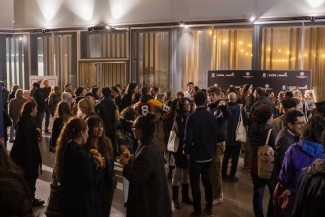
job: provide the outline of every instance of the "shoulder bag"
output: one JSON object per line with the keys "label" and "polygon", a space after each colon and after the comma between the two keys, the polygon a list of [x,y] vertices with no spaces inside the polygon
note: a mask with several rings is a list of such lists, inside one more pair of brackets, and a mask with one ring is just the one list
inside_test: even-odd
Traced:
{"label": "shoulder bag", "polygon": [[239,119],[236,130],[235,135],[236,136],[235,139],[237,142],[246,142],[247,134],[246,129],[243,123],[242,116],[242,106],[240,106],[240,114]]}
{"label": "shoulder bag", "polygon": [[270,179],[271,179],[274,166],[274,152],[273,148],[268,145],[269,138],[272,131],[272,129],[270,129],[267,136],[266,142],[263,146],[259,146],[258,149],[258,174],[259,178]]}

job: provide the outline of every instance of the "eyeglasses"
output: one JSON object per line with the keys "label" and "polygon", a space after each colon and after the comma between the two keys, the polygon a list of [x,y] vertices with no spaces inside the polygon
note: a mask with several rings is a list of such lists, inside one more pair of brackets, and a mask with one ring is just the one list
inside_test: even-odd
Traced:
{"label": "eyeglasses", "polygon": [[294,124],[301,125],[299,126],[304,126],[305,124],[305,122],[300,122],[296,123],[292,123]]}

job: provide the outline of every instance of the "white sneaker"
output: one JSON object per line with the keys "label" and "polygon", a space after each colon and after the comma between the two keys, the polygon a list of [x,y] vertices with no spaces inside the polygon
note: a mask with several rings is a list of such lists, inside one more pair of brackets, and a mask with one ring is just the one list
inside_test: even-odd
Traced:
{"label": "white sneaker", "polygon": [[213,201],[213,205],[223,204],[223,193],[222,193],[220,198],[214,199]]}

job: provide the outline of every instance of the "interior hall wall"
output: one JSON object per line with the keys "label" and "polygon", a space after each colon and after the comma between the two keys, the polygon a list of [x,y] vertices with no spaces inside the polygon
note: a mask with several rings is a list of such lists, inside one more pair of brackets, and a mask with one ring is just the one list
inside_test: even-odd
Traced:
{"label": "interior hall wall", "polygon": [[13,29],[14,27],[14,1],[12,0],[0,0],[0,29]]}
{"label": "interior hall wall", "polygon": [[[191,20],[239,19],[248,18],[249,14],[258,17],[306,16],[313,15],[321,15],[325,14],[325,0],[226,0],[126,0],[26,0],[14,0],[14,10],[15,28],[41,28],[56,27],[79,26],[96,25],[100,23],[113,24],[150,22],[184,21]],[[0,0],[0,3],[12,9],[11,0]],[[13,20],[9,17],[0,15],[0,24],[8,22],[2,20]],[[0,7],[1,14],[10,14],[4,7]]]}

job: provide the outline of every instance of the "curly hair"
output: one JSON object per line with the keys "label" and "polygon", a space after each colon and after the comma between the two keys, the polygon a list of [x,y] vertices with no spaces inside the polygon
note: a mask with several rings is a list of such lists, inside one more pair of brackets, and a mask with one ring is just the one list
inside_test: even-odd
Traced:
{"label": "curly hair", "polygon": [[253,121],[260,124],[267,123],[267,121],[273,116],[272,111],[270,107],[264,104],[263,104],[256,107],[252,114]]}

